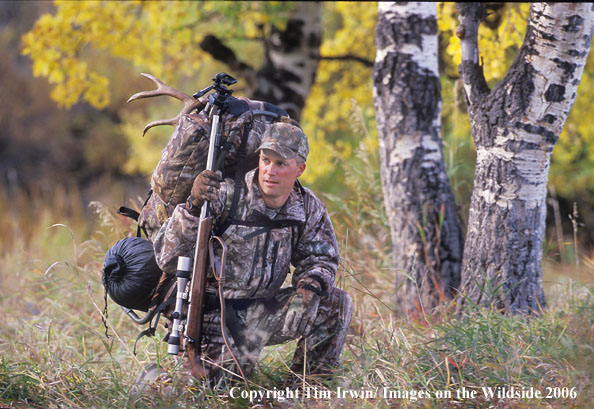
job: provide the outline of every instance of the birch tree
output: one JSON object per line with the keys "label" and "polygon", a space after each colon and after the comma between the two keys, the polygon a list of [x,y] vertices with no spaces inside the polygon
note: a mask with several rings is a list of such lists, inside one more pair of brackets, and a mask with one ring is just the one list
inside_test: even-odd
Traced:
{"label": "birch tree", "polygon": [[459,68],[466,97],[473,136],[477,151],[477,158],[462,271],[462,297],[459,304],[463,310],[470,304],[493,306],[510,313],[538,313],[545,303],[542,284],[542,247],[545,233],[546,189],[551,155],[573,104],[592,39],[593,17],[592,3],[532,3],[526,35],[522,46],[504,78],[490,90],[484,77],[477,42],[478,27],[485,15],[483,3],[457,3],[460,23],[457,32],[462,48],[462,60]]}
{"label": "birch tree", "polygon": [[379,2],[378,7],[378,19],[376,31],[376,43],[377,53],[373,73],[373,90],[380,147],[381,175],[385,206],[391,228],[393,255],[396,274],[397,302],[404,312],[427,312],[444,300],[451,297],[459,284],[463,242],[462,229],[443,159],[440,129],[441,111],[441,94],[437,57],[438,45],[436,7],[434,3],[393,3]]}

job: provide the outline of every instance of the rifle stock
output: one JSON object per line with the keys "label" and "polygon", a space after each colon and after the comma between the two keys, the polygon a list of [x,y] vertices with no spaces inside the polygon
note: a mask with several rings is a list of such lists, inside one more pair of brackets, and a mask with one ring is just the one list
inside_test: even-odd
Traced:
{"label": "rifle stock", "polygon": [[193,273],[189,299],[186,328],[186,348],[191,365],[192,373],[197,379],[201,379],[207,376],[209,372],[202,366],[200,358],[204,300],[204,296],[206,284],[208,253],[208,244],[213,222],[213,217],[207,217],[200,220],[195,251]]}

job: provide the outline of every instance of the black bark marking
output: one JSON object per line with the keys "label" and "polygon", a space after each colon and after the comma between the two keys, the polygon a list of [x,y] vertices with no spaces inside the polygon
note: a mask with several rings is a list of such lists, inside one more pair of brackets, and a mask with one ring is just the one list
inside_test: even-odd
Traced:
{"label": "black bark marking", "polygon": [[535,20],[545,19],[550,20],[554,19],[549,14],[535,9],[531,7],[530,9],[530,13],[535,15]]}
{"label": "black bark marking", "polygon": [[542,119],[541,121],[546,122],[550,124],[553,124],[557,118],[555,115],[550,114],[546,114]]}
{"label": "black bark marking", "polygon": [[540,55],[536,48],[528,46],[525,46],[524,49],[525,54],[528,55],[536,55],[536,56]]}
{"label": "black bark marking", "polygon": [[322,38],[316,33],[311,33],[308,38],[308,46],[311,48],[318,48],[320,47],[322,42]]}
{"label": "black bark marking", "polygon": [[580,51],[572,49],[568,51],[569,56],[574,57],[584,57],[588,54],[589,50],[590,49],[588,49],[584,51]]}
{"label": "black bark marking", "polygon": [[556,63],[556,66],[562,69],[565,75],[571,77],[575,71],[576,67],[577,69],[577,64],[564,61],[558,58],[554,58],[552,61]]}
{"label": "black bark marking", "polygon": [[[301,112],[300,109],[306,104],[303,96],[293,91],[288,85],[292,83],[302,83],[302,78],[289,71],[274,66],[269,60],[261,69],[258,73],[259,78],[266,78],[266,81],[273,84],[274,88],[266,87],[258,87],[250,98],[267,101],[281,106],[286,110],[290,117],[299,120]],[[293,105],[298,107],[299,111],[292,109]]]}
{"label": "black bark marking", "polygon": [[567,32],[578,32],[583,24],[584,20],[584,18],[578,15],[574,15],[567,18],[567,24],[562,26],[562,29]]}
{"label": "black bark marking", "polygon": [[540,144],[519,140],[507,140],[503,145],[504,150],[510,152],[517,153],[521,152],[525,150],[540,150],[541,148]]}
{"label": "black bark marking", "polygon": [[434,18],[430,17],[426,18],[422,18],[418,15],[412,15],[407,17],[406,21],[407,27],[411,30],[403,30],[404,32],[403,38],[405,43],[415,43],[420,49],[422,46],[422,35],[432,35],[437,34],[438,29],[437,22]]}
{"label": "black bark marking", "polygon": [[554,35],[547,33],[541,33],[543,39],[550,41],[557,41],[557,39]]}
{"label": "black bark marking", "polygon": [[299,84],[302,82],[302,78],[294,73],[290,71],[283,69],[279,69],[280,76],[286,81]]}
{"label": "black bark marking", "polygon": [[471,61],[462,61],[459,67],[459,72],[465,83],[469,83],[473,85],[473,91],[475,90],[478,95],[474,97],[484,96],[489,94],[490,90],[485,80],[482,66],[475,64]]}
{"label": "black bark marking", "polygon": [[486,147],[493,146],[500,129],[507,129],[512,118],[520,118],[524,116],[535,88],[533,80],[534,68],[529,64],[520,64],[521,58],[517,58],[511,66],[505,81],[500,81],[494,88],[490,95],[482,100],[480,104],[471,109],[470,115],[473,125],[472,133],[477,146]]}
{"label": "black bark marking", "polygon": [[[285,30],[281,31],[274,27],[272,32],[278,35],[279,42],[274,41],[273,43],[275,50],[287,53],[293,52],[301,46],[303,38],[303,30],[304,22],[301,20],[293,19],[289,19]],[[274,34],[270,38],[275,38]],[[309,41],[312,41],[310,37]]]}
{"label": "black bark marking", "polygon": [[529,104],[529,101],[535,89],[534,82],[533,83],[534,68],[530,64],[526,64],[523,70],[517,72],[517,78],[515,79],[512,93],[517,93],[517,95],[513,97],[512,112],[524,112],[527,108]]}
{"label": "black bark marking", "polygon": [[379,49],[384,48],[392,44],[414,44],[421,48],[422,46],[422,35],[433,35],[437,33],[438,29],[436,20],[430,17],[426,18],[422,18],[417,15],[412,15],[398,25],[392,25],[390,19],[383,14],[378,17],[378,27],[384,27],[384,30],[377,30],[376,35],[376,47]]}
{"label": "black bark marking", "polygon": [[518,121],[514,124],[516,128],[522,129],[528,133],[540,135],[544,137],[547,143],[553,143],[553,144],[557,142],[557,135],[553,132],[541,126],[537,126],[530,124],[523,123]]}
{"label": "black bark marking", "polygon": [[544,96],[545,96],[546,101],[551,102],[560,102],[564,100],[565,88],[565,86],[558,84],[551,84],[547,89]]}
{"label": "black bark marking", "polygon": [[[424,72],[412,58],[410,54],[393,53],[386,57],[382,66],[376,66],[373,77],[375,86],[380,97],[382,88],[393,89],[395,80],[399,83],[396,87],[403,90],[398,99],[399,107],[403,120],[398,124],[399,132],[404,135],[411,130],[423,130],[430,129],[437,110],[439,106],[440,88],[439,79],[431,73]],[[391,80],[387,85],[382,82],[387,76]]]}

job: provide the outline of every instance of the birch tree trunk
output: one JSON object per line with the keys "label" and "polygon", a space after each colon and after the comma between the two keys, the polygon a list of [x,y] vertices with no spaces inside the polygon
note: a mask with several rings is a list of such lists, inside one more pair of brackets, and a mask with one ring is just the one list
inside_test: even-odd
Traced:
{"label": "birch tree trunk", "polygon": [[480,3],[457,3],[460,23],[457,33],[462,45],[462,61],[460,67],[477,154],[477,159],[462,271],[462,286],[461,311],[473,304],[497,307],[506,312],[531,314],[538,313],[545,303],[542,285],[542,248],[545,232],[546,190],[551,153],[573,104],[592,39],[593,19],[592,3],[532,3],[524,44],[503,79],[491,91],[485,81],[479,59],[477,40],[478,27],[484,15],[484,5]]}
{"label": "birch tree trunk", "polygon": [[231,70],[244,78],[248,97],[269,102],[279,106],[287,111],[292,118],[299,121],[307,98],[314,82],[320,58],[320,47],[322,40],[322,2],[296,2],[292,12],[283,31],[271,26],[271,34],[264,39],[265,53],[265,60],[260,69],[256,69],[247,63],[240,61],[234,51],[228,47],[219,39],[213,35],[206,35],[199,46],[214,58],[228,65]]}
{"label": "birch tree trunk", "polygon": [[378,7],[378,21],[376,31],[376,44],[377,52],[373,75],[374,102],[380,146],[382,187],[384,192],[384,201],[391,228],[394,263],[396,274],[396,302],[405,313],[427,313],[445,299],[450,298],[459,284],[463,245],[463,233],[454,198],[444,164],[440,131],[441,99],[437,54],[438,46],[436,8],[434,3],[393,3],[379,2]]}
{"label": "birch tree trunk", "polygon": [[253,98],[276,103],[288,112],[291,117],[299,121],[308,95],[314,82],[320,58],[320,47],[322,40],[322,2],[297,2],[284,32],[274,28],[270,37],[266,39],[266,61],[257,74],[255,91]]}

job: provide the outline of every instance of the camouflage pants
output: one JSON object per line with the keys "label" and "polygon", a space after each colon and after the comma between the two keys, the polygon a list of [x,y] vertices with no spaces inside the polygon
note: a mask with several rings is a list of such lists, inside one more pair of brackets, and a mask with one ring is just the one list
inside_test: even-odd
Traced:
{"label": "camouflage pants", "polygon": [[[281,334],[287,312],[292,299],[296,293],[293,287],[281,289],[274,299],[266,300],[257,299],[244,303],[227,302],[234,308],[226,308],[226,314],[233,317],[226,319],[227,337],[229,345],[239,362],[246,376],[252,372],[257,362],[262,349],[266,346],[281,344],[300,337],[291,369],[301,374],[305,363],[307,373],[321,373],[329,369],[339,366],[341,354],[352,315],[352,302],[350,297],[345,291],[338,288],[331,289],[328,296],[321,298],[316,318],[309,334],[294,334],[290,336]],[[239,374],[221,336],[220,317],[220,307],[205,313],[203,331],[206,344],[203,350],[203,361],[210,370],[213,378],[219,378],[223,372]],[[230,321],[235,330],[229,331]],[[306,355],[307,362],[303,362]]]}

